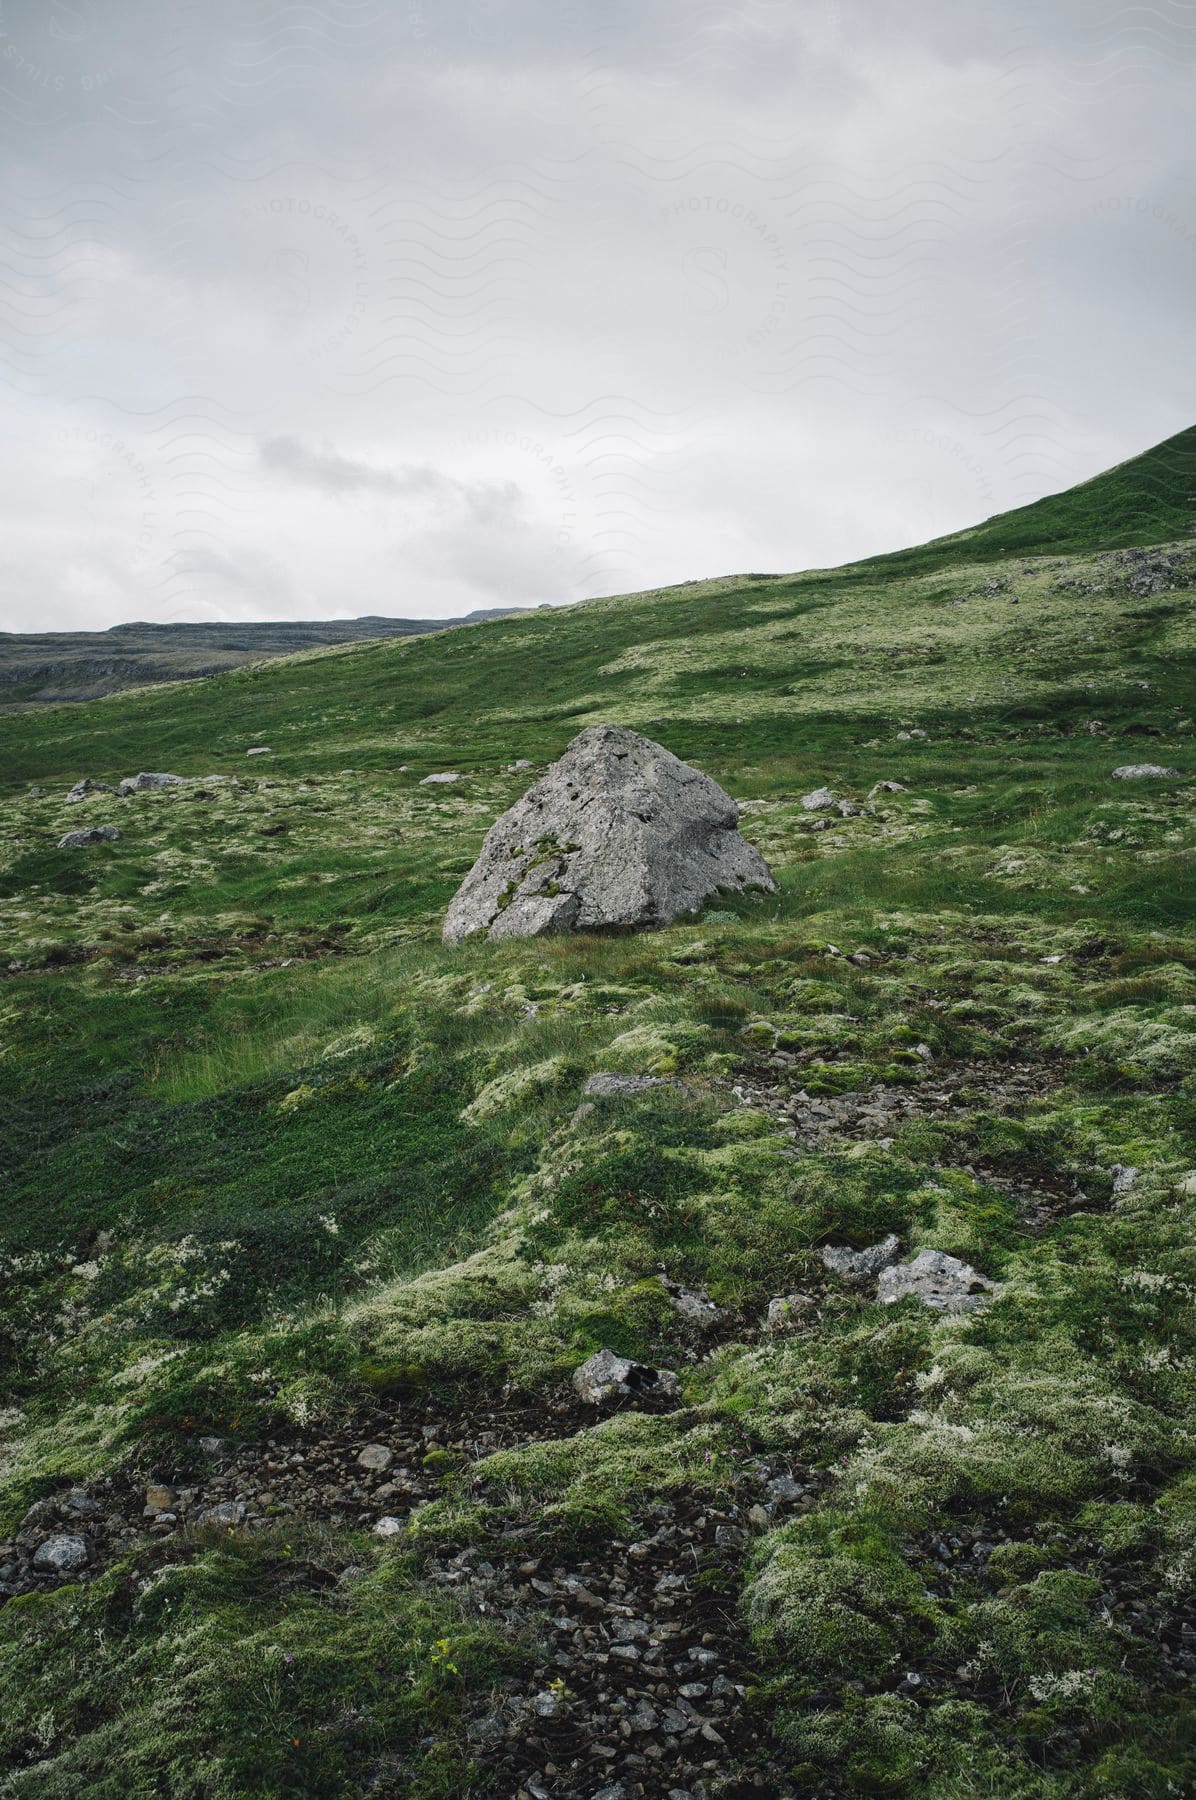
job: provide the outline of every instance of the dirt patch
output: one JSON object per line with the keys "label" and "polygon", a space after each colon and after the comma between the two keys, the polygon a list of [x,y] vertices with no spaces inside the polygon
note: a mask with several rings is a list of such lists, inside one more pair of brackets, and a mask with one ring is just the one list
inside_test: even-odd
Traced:
{"label": "dirt patch", "polygon": [[800,1068],[790,1074],[780,1068],[757,1070],[736,1080],[730,1089],[740,1104],[768,1112],[781,1122],[797,1150],[815,1150],[836,1142],[875,1141],[886,1149],[903,1126],[917,1119],[948,1120],[966,1110],[1016,1111],[1059,1090],[1061,1067],[1048,1062],[1005,1062],[969,1061],[939,1068],[929,1064],[909,1085],[878,1082],[865,1089],[836,1095],[812,1096],[800,1086]]}
{"label": "dirt patch", "polygon": [[[785,1779],[783,1753],[757,1721],[749,1701],[750,1652],[737,1609],[743,1564],[752,1533],[815,1504],[820,1478],[787,1462],[744,1456],[716,1493],[671,1497],[642,1506],[627,1537],[595,1532],[591,1543],[559,1545],[526,1519],[498,1518],[485,1548],[445,1544],[425,1551],[427,1578],[530,1647],[531,1669],[480,1700],[467,1728],[473,1755],[499,1792],[542,1800],[615,1800],[796,1795]],[[371,1533],[384,1517],[402,1524],[417,1506],[441,1493],[444,1474],[462,1472],[496,1450],[568,1436],[593,1424],[597,1414],[564,1392],[536,1405],[514,1401],[463,1413],[431,1401],[380,1404],[333,1432],[298,1429],[250,1444],[203,1440],[207,1471],[201,1479],[144,1483],[122,1475],[50,1496],[33,1506],[13,1540],[0,1544],[0,1598],[87,1579],[149,1540],[176,1539],[181,1553],[198,1546],[210,1530],[255,1532],[293,1519]],[[68,1538],[86,1544],[86,1561],[62,1569],[37,1564],[46,1543]],[[382,1762],[375,1774],[378,1792],[401,1773]]]}
{"label": "dirt patch", "polygon": [[[503,1794],[526,1794],[538,1800],[689,1796],[797,1795],[784,1776],[784,1753],[758,1719],[749,1700],[751,1654],[736,1606],[752,1506],[769,1497],[768,1480],[799,1490],[791,1471],[744,1470],[741,1481],[713,1505],[693,1496],[647,1507],[635,1520],[636,1534],[563,1556],[536,1555],[534,1527],[514,1527],[510,1554],[464,1552],[439,1567],[436,1578],[461,1584],[480,1604],[499,1611],[513,1630],[537,1625],[542,1645],[529,1678],[511,1682],[467,1728],[475,1756]],[[811,1505],[812,1488],[801,1488],[797,1507]]]}

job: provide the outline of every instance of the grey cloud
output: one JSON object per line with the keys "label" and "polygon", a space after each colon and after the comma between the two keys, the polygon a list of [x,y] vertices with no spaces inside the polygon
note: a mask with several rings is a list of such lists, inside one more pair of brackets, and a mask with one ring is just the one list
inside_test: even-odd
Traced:
{"label": "grey cloud", "polygon": [[370,492],[397,494],[406,491],[426,489],[429,481],[436,485],[432,471],[415,471],[401,477],[393,471],[379,468],[338,455],[334,452],[313,450],[293,437],[273,437],[260,446],[261,461],[265,468],[331,493]]}
{"label": "grey cloud", "polygon": [[382,468],[343,456],[330,449],[314,450],[294,437],[274,437],[261,444],[260,455],[263,466],[298,483],[312,486],[331,494],[374,493],[461,508],[480,524],[517,516],[522,495],[515,482],[461,482],[429,466],[412,466],[395,469]]}
{"label": "grey cloud", "polygon": [[0,476],[16,522],[0,555],[12,625],[140,617],[462,611],[462,602],[562,601],[738,568],[835,562],[944,531],[1080,479],[1189,423],[1189,325],[1196,219],[1184,129],[1196,34],[1171,0],[1145,13],[1105,0],[967,10],[942,0],[743,0],[588,7],[531,0],[366,8],[355,1],[225,0],[174,10],[150,0],[9,0],[0,9]]}

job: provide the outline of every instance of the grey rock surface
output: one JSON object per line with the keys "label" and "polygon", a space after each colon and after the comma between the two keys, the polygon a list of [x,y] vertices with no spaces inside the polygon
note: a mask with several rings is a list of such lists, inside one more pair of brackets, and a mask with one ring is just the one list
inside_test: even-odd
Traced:
{"label": "grey rock surface", "polygon": [[246,750],[246,756],[251,757],[271,755],[273,750],[267,746],[255,746]]}
{"label": "grey rock surface", "polygon": [[234,1500],[222,1502],[200,1511],[196,1516],[195,1524],[201,1524],[232,1527],[238,1525],[244,1520],[247,1509],[243,1502]]}
{"label": "grey rock surface", "polygon": [[454,784],[462,780],[463,776],[458,772],[450,771],[432,773],[422,778],[419,785],[445,785]]}
{"label": "grey rock surface", "polygon": [[704,1289],[693,1289],[678,1283],[663,1274],[661,1280],[675,1311],[681,1318],[702,1332],[716,1327],[723,1318],[723,1311]]}
{"label": "grey rock surface", "polygon": [[612,1399],[646,1393],[672,1395],[678,1392],[679,1384],[675,1373],[634,1362],[604,1348],[575,1370],[572,1379],[575,1390],[586,1404],[599,1405]]}
{"label": "grey rock surface", "polygon": [[35,1550],[32,1560],[33,1567],[38,1570],[51,1573],[66,1573],[85,1567],[91,1557],[91,1545],[87,1537],[77,1533],[61,1533],[46,1538]]}
{"label": "grey rock surface", "polygon": [[83,778],[70,789],[66,796],[66,802],[73,804],[77,803],[94,793],[112,793],[116,790],[109,784],[95,781],[90,778]]}
{"label": "grey rock surface", "polygon": [[667,1078],[647,1075],[636,1075],[611,1072],[597,1072],[586,1079],[582,1091],[584,1095],[594,1097],[612,1097],[635,1096],[654,1088],[673,1085]]}
{"label": "grey rock surface", "polygon": [[808,811],[818,811],[830,809],[835,805],[835,798],[828,786],[822,786],[802,796],[800,802],[803,808]]}
{"label": "grey rock surface", "polygon": [[946,1312],[974,1311],[984,1306],[994,1289],[994,1284],[961,1259],[939,1251],[923,1250],[912,1262],[888,1266],[880,1274],[877,1298],[882,1304],[890,1304],[912,1294],[930,1309]]}
{"label": "grey rock surface", "polygon": [[93,846],[99,844],[118,840],[122,834],[115,826],[104,825],[68,832],[58,843],[59,849]]}
{"label": "grey rock surface", "polygon": [[482,931],[495,941],[555,932],[660,926],[698,908],[721,889],[776,888],[761,854],[738,834],[738,806],[715,782],[656,743],[620,726],[600,725],[580,732],[557,763],[491,826],[479,856],[447,910],[443,937],[452,944]]}
{"label": "grey rock surface", "polygon": [[1133,765],[1124,765],[1117,768],[1112,772],[1112,778],[1120,779],[1165,778],[1178,778],[1181,772],[1176,768],[1146,763]]}
{"label": "grey rock surface", "polygon": [[900,1253],[900,1244],[897,1235],[891,1234],[881,1241],[856,1252],[847,1246],[823,1246],[822,1261],[830,1271],[846,1281],[856,1283],[866,1282],[897,1261]]}
{"label": "grey rock surface", "polygon": [[394,1459],[392,1450],[387,1446],[375,1443],[365,1446],[358,1456],[357,1461],[361,1467],[374,1471],[383,1471],[389,1468]]}
{"label": "grey rock surface", "polygon": [[177,786],[186,785],[186,778],[169,773],[155,772],[142,772],[134,777],[126,777],[119,782],[118,792],[122,795]]}

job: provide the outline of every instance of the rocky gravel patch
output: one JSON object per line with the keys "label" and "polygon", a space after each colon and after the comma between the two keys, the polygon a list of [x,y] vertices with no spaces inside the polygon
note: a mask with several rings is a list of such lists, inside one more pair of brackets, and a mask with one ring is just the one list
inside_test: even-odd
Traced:
{"label": "rocky gravel patch", "polygon": [[1044,1232],[1071,1215],[1094,1210],[1093,1201],[1073,1175],[1042,1169],[1027,1169],[1014,1175],[989,1163],[966,1164],[966,1170],[989,1187],[1008,1195],[1017,1205],[1027,1228],[1034,1233]]}
{"label": "rocky gravel patch", "polygon": [[[581,1406],[564,1400],[535,1407],[499,1404],[464,1417],[432,1402],[384,1405],[332,1432],[298,1429],[250,1444],[205,1437],[198,1442],[206,1467],[200,1475],[169,1472],[136,1484],[124,1473],[97,1481],[87,1490],[72,1488],[40,1500],[29,1510],[12,1540],[0,1541],[0,1598],[89,1577],[148,1538],[168,1538],[203,1526],[260,1530],[289,1518],[319,1522],[335,1528],[372,1531],[383,1516],[407,1517],[416,1507],[441,1493],[443,1477],[504,1447],[569,1435],[585,1423]],[[50,1537],[80,1532],[86,1537],[86,1554],[69,1565],[50,1566],[38,1550]]]}
{"label": "rocky gravel patch", "polygon": [[740,1103],[769,1113],[781,1122],[797,1153],[838,1142],[873,1141],[888,1149],[900,1128],[916,1119],[950,1119],[965,1109],[983,1107],[996,1111],[1013,1111],[1058,1090],[1059,1068],[1046,1062],[960,1062],[948,1068],[929,1068],[921,1078],[908,1085],[876,1083],[866,1089],[837,1095],[811,1096],[800,1084],[801,1071],[780,1055],[771,1059],[769,1067],[736,1080],[730,1090]]}
{"label": "rocky gravel patch", "polygon": [[509,1682],[470,1723],[468,1734],[479,1763],[497,1780],[497,1792],[543,1800],[576,1796],[591,1800],[797,1795],[785,1777],[783,1756],[750,1702],[750,1653],[735,1604],[749,1532],[767,1523],[776,1509],[803,1510],[813,1503],[814,1487],[789,1471],[758,1464],[745,1469],[716,1504],[696,1495],[655,1503],[636,1515],[634,1533],[561,1554],[537,1555],[535,1527],[511,1526],[509,1552],[464,1551],[438,1566],[435,1579],[459,1585],[478,1606],[500,1614],[512,1630],[538,1625],[540,1649],[529,1677]]}
{"label": "rocky gravel patch", "polygon": [[[532,1648],[530,1673],[512,1678],[477,1707],[467,1730],[474,1757],[501,1793],[536,1800],[651,1800],[797,1794],[785,1780],[782,1755],[753,1714],[749,1691],[750,1654],[736,1605],[750,1536],[815,1503],[820,1480],[799,1467],[745,1456],[727,1474],[717,1494],[685,1494],[642,1505],[625,1536],[596,1532],[582,1544],[559,1544],[524,1519],[499,1520],[486,1547],[450,1545],[424,1550],[427,1579]],[[0,1599],[87,1579],[147,1541],[175,1538],[194,1546],[212,1532],[255,1532],[291,1519],[399,1538],[413,1509],[440,1493],[442,1478],[502,1448],[571,1434],[593,1421],[595,1411],[564,1395],[545,1404],[500,1404],[462,1416],[431,1401],[385,1405],[333,1432],[298,1429],[250,1444],[203,1438],[204,1475],[134,1482],[122,1475],[48,1496],[32,1506],[12,1540],[0,1543]]]}

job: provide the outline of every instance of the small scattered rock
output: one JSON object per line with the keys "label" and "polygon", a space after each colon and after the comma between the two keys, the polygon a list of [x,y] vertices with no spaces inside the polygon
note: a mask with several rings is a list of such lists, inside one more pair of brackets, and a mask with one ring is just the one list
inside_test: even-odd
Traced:
{"label": "small scattered rock", "polygon": [[66,796],[66,801],[72,804],[77,803],[94,793],[112,793],[116,790],[109,784],[95,781],[90,778],[83,778],[70,789]]}
{"label": "small scattered rock", "polygon": [[390,1467],[394,1460],[393,1452],[387,1446],[375,1443],[365,1446],[357,1457],[358,1464],[365,1469],[378,1472],[384,1471]]}
{"label": "small scattered rock", "polygon": [[246,750],[246,757],[252,757],[263,756],[272,754],[272,748],[264,746],[256,746]]}
{"label": "small scattered rock", "polygon": [[717,1326],[723,1315],[722,1309],[703,1291],[680,1287],[667,1281],[665,1285],[669,1292],[673,1308],[681,1317],[701,1330],[708,1330]]}
{"label": "small scattered rock", "polygon": [[67,832],[57,845],[59,849],[87,847],[118,840],[122,834],[115,826],[104,825]]}
{"label": "small scattered rock", "polygon": [[803,808],[808,811],[820,811],[827,810],[835,806],[836,802],[835,797],[828,786],[822,786],[802,796],[800,803]]}
{"label": "small scattered rock", "polygon": [[1133,765],[1125,765],[1112,770],[1112,778],[1117,779],[1166,778],[1172,779],[1180,777],[1180,771],[1176,768],[1145,763]]}
{"label": "small scattered rock", "polygon": [[197,1513],[195,1521],[196,1525],[208,1525],[233,1527],[242,1523],[246,1515],[246,1506],[242,1501],[223,1501]]}
{"label": "small scattered rock", "polygon": [[147,1510],[157,1513],[174,1512],[179,1498],[175,1489],[167,1484],[155,1484],[148,1485],[145,1491],[145,1505]]}
{"label": "small scattered rock", "polygon": [[432,773],[422,778],[419,785],[445,785],[457,783],[463,779],[462,773],[453,771]]}
{"label": "small scattered rock", "polygon": [[597,1072],[586,1079],[582,1089],[584,1095],[592,1097],[617,1097],[638,1095],[653,1088],[674,1085],[666,1078],[647,1075],[635,1075],[610,1072]]}
{"label": "small scattered rock", "polygon": [[904,793],[909,790],[901,783],[893,780],[881,780],[874,784],[866,796],[868,802],[872,802],[878,795],[888,793]]}
{"label": "small scattered rock", "polygon": [[381,1538],[390,1538],[402,1533],[405,1528],[402,1520],[392,1515],[385,1515],[377,1520],[373,1528],[373,1534]]}
{"label": "small scattered rock", "polygon": [[523,771],[533,766],[532,762],[528,759],[524,758],[519,758],[507,765],[507,771],[513,773]]}
{"label": "small scattered rock", "polygon": [[1112,1192],[1115,1197],[1130,1192],[1139,1173],[1137,1166],[1116,1164],[1111,1169],[1112,1179]]}
{"label": "small scattered rock", "polygon": [[77,1517],[92,1517],[101,1510],[99,1503],[81,1489],[73,1489],[60,1498],[58,1503],[61,1509]]}
{"label": "small scattered rock", "polygon": [[605,1347],[575,1370],[572,1379],[573,1387],[586,1404],[601,1405],[615,1398],[645,1394],[672,1396],[679,1391],[678,1378],[673,1371],[652,1368],[619,1356]]}
{"label": "small scattered rock", "polygon": [[121,780],[117,792],[122,795],[127,795],[137,792],[162,789],[186,784],[186,779],[171,773],[153,772],[142,772],[134,777],[127,777]]}

